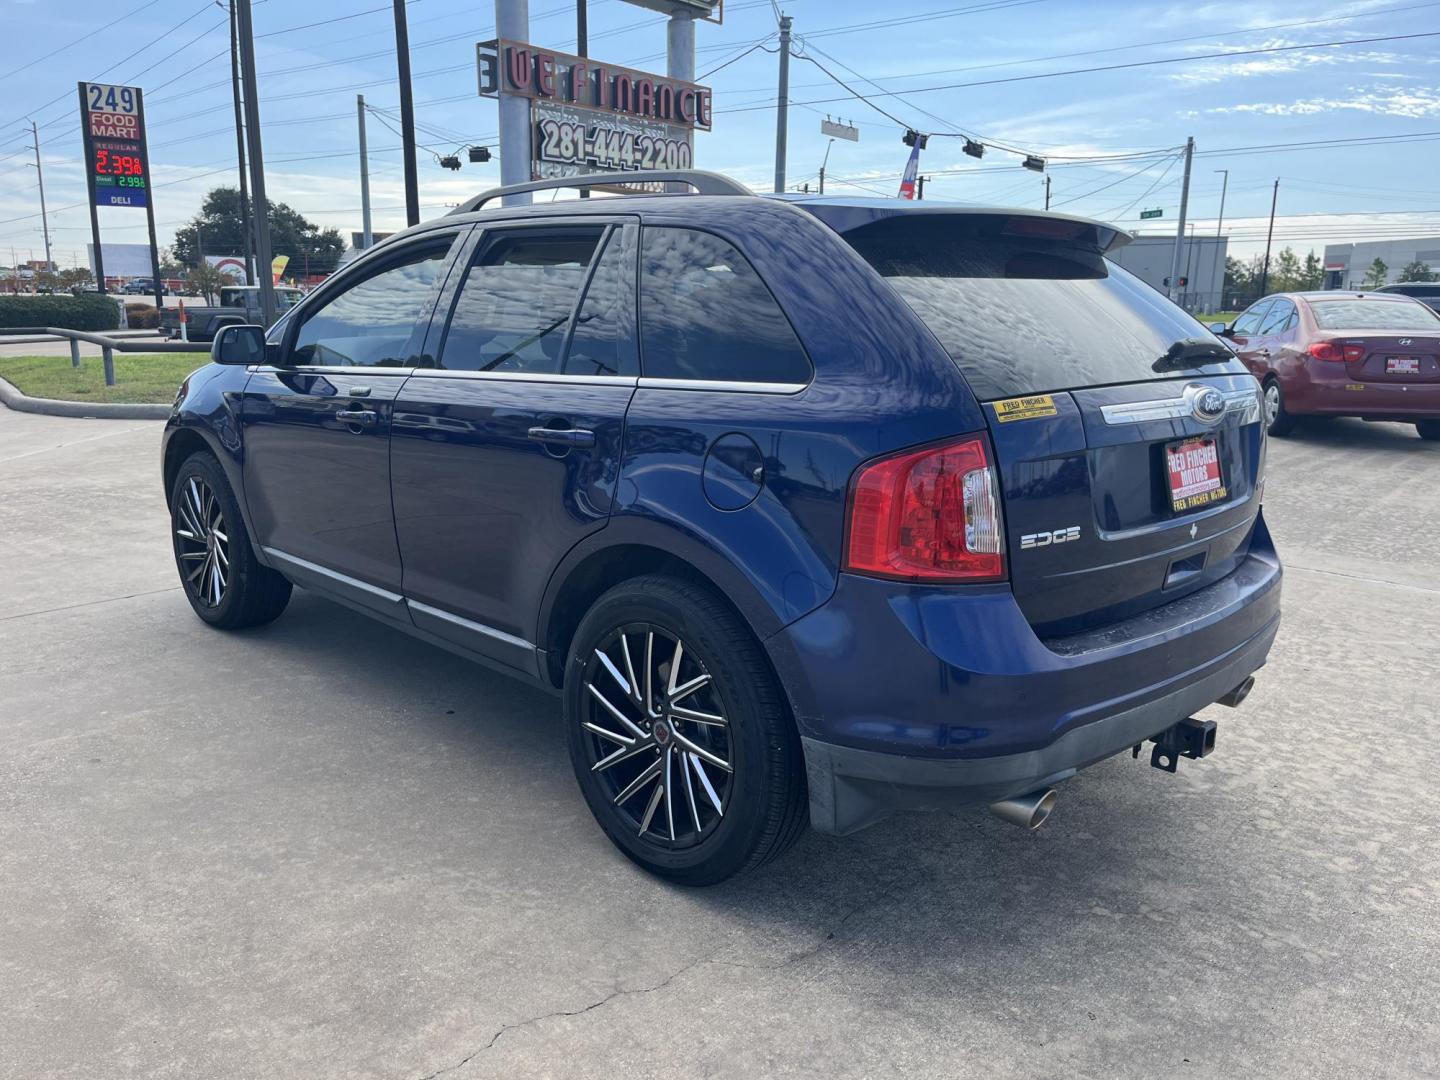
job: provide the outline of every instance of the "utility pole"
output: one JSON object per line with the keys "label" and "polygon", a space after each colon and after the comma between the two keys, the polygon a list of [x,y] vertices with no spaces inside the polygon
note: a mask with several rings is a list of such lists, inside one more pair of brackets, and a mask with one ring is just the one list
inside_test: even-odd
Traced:
{"label": "utility pole", "polygon": [[251,7],[251,0],[235,0],[237,8],[237,29],[241,55],[245,121],[255,212],[254,234],[262,318],[267,328],[275,321],[276,311],[269,218],[265,183]]}
{"label": "utility pole", "polygon": [[53,270],[53,265],[51,259],[51,248],[45,199],[38,132],[38,127],[32,119],[32,137],[34,142],[35,164],[39,186],[39,192],[47,271]]}
{"label": "utility pole", "polygon": [[1222,235],[1223,217],[1226,194],[1228,187],[1228,169],[1213,170],[1224,175],[1222,186],[1216,235],[1218,239]]}
{"label": "utility pole", "polygon": [[416,141],[407,18],[405,8],[406,0],[393,0],[396,45],[397,71],[399,84],[402,142],[407,224],[413,226],[419,223],[418,179],[416,161]]}
{"label": "utility pole", "polygon": [[1262,272],[1258,299],[1266,295],[1268,288],[1268,275],[1273,235],[1273,230],[1278,194],[1279,179],[1277,177],[1272,190],[1272,201],[1265,254],[1262,266]]}
{"label": "utility pole", "polygon": [[774,191],[782,194],[785,189],[788,117],[789,68],[792,18],[783,14],[780,19],[779,54],[779,73]]}
{"label": "utility pole", "polygon": [[1194,147],[1194,137],[1188,137],[1185,149],[1185,161],[1179,217],[1172,259],[1168,296],[1173,301],[1177,301],[1179,290],[1178,281],[1180,274],[1182,262],[1191,171]]}
{"label": "utility pole", "polygon": [[245,279],[247,285],[255,285],[253,225],[246,172],[246,158],[240,75],[238,40],[238,29],[235,0],[230,0],[231,59],[232,91],[235,123],[242,232],[242,252],[245,264]]}
{"label": "utility pole", "polygon": [[[498,125],[501,183],[506,186],[531,180],[531,145],[530,102],[518,95],[501,94],[498,103]],[[497,38],[523,42],[529,40],[528,0],[495,0],[495,33]],[[502,206],[529,205],[533,200],[530,192],[502,196]]]}
{"label": "utility pole", "polygon": [[357,108],[359,129],[359,148],[360,182],[362,209],[362,250],[369,248],[373,243],[371,203],[368,170],[365,105],[363,95],[357,95]]}
{"label": "utility pole", "polygon": [[[576,0],[576,54],[581,57],[588,57],[588,5],[587,0]],[[584,199],[590,198],[592,192],[587,188],[580,188],[578,192],[579,198]],[[575,90],[575,96],[579,98],[580,90],[577,86]]]}
{"label": "utility pole", "polygon": [[917,201],[924,199],[924,190],[926,178],[923,174],[917,178]]}
{"label": "utility pole", "polygon": [[1051,203],[1051,175],[1047,172],[1045,179],[1045,210],[1049,211]]}

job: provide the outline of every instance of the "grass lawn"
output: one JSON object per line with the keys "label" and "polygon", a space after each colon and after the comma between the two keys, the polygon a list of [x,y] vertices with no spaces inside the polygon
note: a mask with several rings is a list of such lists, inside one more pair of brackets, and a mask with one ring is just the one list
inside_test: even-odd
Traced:
{"label": "grass lawn", "polygon": [[202,353],[146,354],[117,352],[114,357],[116,386],[105,386],[103,362],[99,356],[82,358],[80,369],[73,368],[69,356],[31,357],[0,357],[0,376],[31,397],[90,402],[147,403],[171,403],[180,382],[192,371],[208,362],[208,356]]}
{"label": "grass lawn", "polygon": [[1203,324],[1208,325],[1215,322],[1225,322],[1227,325],[1233,322],[1241,312],[1236,311],[1224,312],[1196,315],[1195,318]]}

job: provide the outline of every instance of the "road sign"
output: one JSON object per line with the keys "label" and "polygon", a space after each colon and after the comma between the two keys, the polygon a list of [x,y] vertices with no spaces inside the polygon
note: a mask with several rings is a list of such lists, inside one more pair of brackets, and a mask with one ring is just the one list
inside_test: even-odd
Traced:
{"label": "road sign", "polygon": [[859,142],[859,132],[857,127],[841,122],[834,122],[827,118],[821,121],[821,134],[854,142]]}
{"label": "road sign", "polygon": [[1159,208],[1142,210],[1139,216],[1141,220],[1159,218],[1163,216],[1163,210]]}

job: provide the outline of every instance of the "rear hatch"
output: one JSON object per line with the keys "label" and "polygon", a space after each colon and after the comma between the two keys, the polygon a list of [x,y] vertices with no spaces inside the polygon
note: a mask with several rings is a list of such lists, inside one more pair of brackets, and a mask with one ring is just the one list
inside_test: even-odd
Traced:
{"label": "rear hatch", "polygon": [[846,238],[921,316],[960,368],[985,409],[1000,476],[1012,589],[1025,615],[1043,638],[1104,626],[1182,597],[1230,573],[1248,551],[1264,449],[1258,385],[1226,345],[1153,289],[1102,256],[1118,239],[1113,229],[1078,219],[1028,214],[916,212],[890,216],[846,232]]}
{"label": "rear hatch", "polygon": [[1420,303],[1378,296],[1360,297],[1310,300],[1310,308],[1321,339],[1341,351],[1348,376],[1358,382],[1375,383],[1440,383],[1440,317]]}

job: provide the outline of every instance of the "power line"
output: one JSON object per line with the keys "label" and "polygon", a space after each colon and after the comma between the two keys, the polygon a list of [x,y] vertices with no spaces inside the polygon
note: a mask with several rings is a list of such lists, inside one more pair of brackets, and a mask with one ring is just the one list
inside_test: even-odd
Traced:
{"label": "power line", "polygon": [[[1292,45],[1273,46],[1244,50],[1237,50],[1072,69],[1034,74],[908,89],[904,93],[910,94],[927,93],[1045,79],[1051,78],[1219,59],[1230,60],[1246,56],[1289,52],[1435,37],[1440,36],[1440,31],[1434,31]],[[775,107],[773,103],[719,110],[715,113],[730,113],[760,111]],[[844,98],[826,98],[797,103],[807,105],[828,104],[845,100]],[[880,96],[899,97],[899,91],[884,91]]]}
{"label": "power line", "polygon": [[0,75],[0,80],[19,74],[50,58],[108,30],[127,18],[137,15],[160,2],[160,0],[150,0],[141,7],[127,13],[84,35],[67,42],[59,47],[15,69]]}

